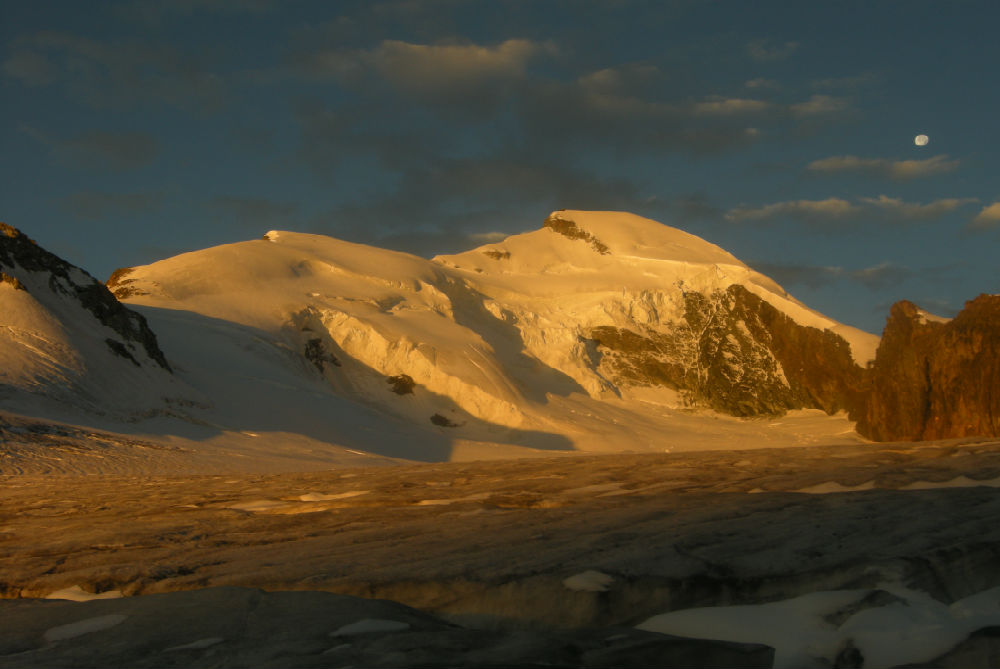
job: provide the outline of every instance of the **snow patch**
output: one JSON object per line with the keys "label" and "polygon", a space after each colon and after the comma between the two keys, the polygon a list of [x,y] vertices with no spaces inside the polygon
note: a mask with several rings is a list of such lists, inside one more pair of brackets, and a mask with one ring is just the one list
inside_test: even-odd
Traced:
{"label": "snow patch", "polygon": [[98,593],[93,593],[83,590],[78,584],[70,587],[52,592],[45,596],[45,599],[66,600],[80,602],[99,600],[123,598],[124,594],[119,590],[111,590]]}
{"label": "snow patch", "polygon": [[921,592],[896,585],[882,584],[880,589],[902,600],[888,605],[862,608],[836,627],[829,621],[832,615],[856,605],[875,590],[858,590],[815,592],[791,599],[763,604],[684,609],[652,617],[637,626],[641,630],[696,638],[766,644],[775,648],[774,669],[829,667],[843,650],[851,646],[860,651],[865,667],[876,669],[927,662],[953,648],[975,630],[1000,624],[1000,587],[984,591],[958,601],[948,606]]}
{"label": "snow patch", "polygon": [[595,570],[587,570],[587,571],[571,576],[563,580],[562,583],[567,589],[575,591],[592,592],[603,592],[608,591],[611,584],[615,581],[614,577]]}
{"label": "snow patch", "polygon": [[342,626],[329,635],[336,637],[345,636],[351,636],[374,633],[383,633],[404,631],[410,628],[409,624],[404,622],[385,619],[364,619]]}

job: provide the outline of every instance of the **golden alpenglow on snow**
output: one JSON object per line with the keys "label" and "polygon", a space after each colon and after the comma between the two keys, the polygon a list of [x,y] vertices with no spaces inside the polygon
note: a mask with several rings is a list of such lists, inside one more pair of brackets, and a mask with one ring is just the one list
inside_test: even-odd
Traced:
{"label": "golden alpenglow on snow", "polygon": [[1000,666],[1000,454],[1000,298],[995,261],[1000,212],[994,161],[1000,93],[982,74],[999,59],[994,2],[935,3],[719,2],[464,3],[403,0],[8,2],[0,13],[0,202],[0,667],[762,667],[787,669]]}

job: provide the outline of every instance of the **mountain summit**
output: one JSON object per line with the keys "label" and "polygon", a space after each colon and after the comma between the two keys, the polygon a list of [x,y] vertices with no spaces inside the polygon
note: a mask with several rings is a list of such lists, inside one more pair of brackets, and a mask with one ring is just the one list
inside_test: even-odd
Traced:
{"label": "mountain summit", "polygon": [[713,244],[677,229],[628,213],[559,211],[549,216],[541,229],[462,253],[431,260],[313,235],[272,230],[261,240],[221,246],[118,272],[108,284],[121,298],[137,305],[187,311],[257,329],[293,351],[338,394],[366,401],[396,414],[442,426],[536,427],[550,420],[555,398],[577,396],[628,401],[640,394],[664,407],[707,408],[736,416],[775,415],[791,409],[816,408],[832,413],[846,406],[878,338],[827,319],[791,298],[779,285]]}

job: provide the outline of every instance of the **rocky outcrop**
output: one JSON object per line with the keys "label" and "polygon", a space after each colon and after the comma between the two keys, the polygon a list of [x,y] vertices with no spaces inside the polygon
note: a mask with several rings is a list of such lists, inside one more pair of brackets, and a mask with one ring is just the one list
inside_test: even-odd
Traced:
{"label": "rocky outcrop", "polygon": [[594,251],[602,255],[608,255],[610,251],[607,245],[587,231],[579,228],[575,222],[555,212],[544,220],[544,227],[573,240],[582,240],[588,242]]}
{"label": "rocky outcrop", "polygon": [[169,371],[170,367],[158,345],[156,338],[143,316],[123,306],[106,287],[84,271],[40,247],[31,239],[12,226],[0,223],[0,267],[4,268],[4,273],[24,289],[28,278],[16,276],[20,272],[36,273],[47,277],[47,286],[52,292],[75,300],[101,323],[117,333],[123,341],[110,345],[116,354],[121,354],[117,347],[124,348],[129,345],[136,345],[142,348],[148,357],[160,367]]}
{"label": "rocky outcrop", "polygon": [[684,293],[684,319],[665,332],[649,328],[641,332],[609,326],[593,328],[590,333],[600,355],[599,369],[617,384],[667,387],[681,392],[692,405],[706,405],[718,411],[737,416],[773,415],[800,408],[818,408],[830,413],[852,407],[862,387],[864,371],[853,361],[847,341],[830,331],[803,326],[740,285],[736,284],[707,295],[696,292]]}
{"label": "rocky outcrop", "polygon": [[129,267],[123,267],[115,270],[107,280],[106,286],[117,299],[126,299],[130,297],[146,295],[149,293],[136,287],[134,278],[128,278],[133,272],[135,268]]}
{"label": "rocky outcrop", "polygon": [[950,321],[933,317],[906,300],[892,306],[869,380],[870,385],[856,413],[858,433],[877,441],[913,441],[975,436],[1000,437],[1000,295],[980,295]]}

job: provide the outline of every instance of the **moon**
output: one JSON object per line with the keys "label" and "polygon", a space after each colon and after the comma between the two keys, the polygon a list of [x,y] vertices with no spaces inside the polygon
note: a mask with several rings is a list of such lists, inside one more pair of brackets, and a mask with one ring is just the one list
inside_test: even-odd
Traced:
{"label": "moon", "polygon": [[914,139],[914,144],[917,146],[926,146],[929,142],[929,137],[924,134],[918,134]]}

